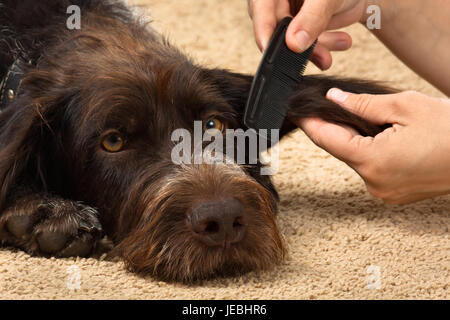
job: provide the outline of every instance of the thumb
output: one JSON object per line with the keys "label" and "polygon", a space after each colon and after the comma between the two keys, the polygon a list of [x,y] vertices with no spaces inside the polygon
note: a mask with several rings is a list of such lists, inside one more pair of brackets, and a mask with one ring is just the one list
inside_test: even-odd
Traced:
{"label": "thumb", "polygon": [[355,165],[365,159],[365,155],[369,152],[369,148],[373,141],[373,137],[364,137],[360,135],[352,128],[345,126],[327,122],[319,118],[304,118],[297,120],[296,124],[303,129],[303,130],[314,143],[328,152],[335,157],[345,162],[351,166]]}
{"label": "thumb", "polygon": [[299,12],[291,22],[286,33],[286,43],[291,50],[297,52],[303,52],[313,44],[314,40],[318,38],[321,33],[325,31],[336,7],[336,1],[318,0],[305,0]]}
{"label": "thumb", "polygon": [[402,98],[397,94],[379,94],[375,95],[369,94],[355,94],[343,91],[336,88],[332,88],[327,93],[326,97],[340,106],[370,122],[379,125],[390,123],[399,123],[401,117],[405,112],[402,106],[403,104],[398,100]]}

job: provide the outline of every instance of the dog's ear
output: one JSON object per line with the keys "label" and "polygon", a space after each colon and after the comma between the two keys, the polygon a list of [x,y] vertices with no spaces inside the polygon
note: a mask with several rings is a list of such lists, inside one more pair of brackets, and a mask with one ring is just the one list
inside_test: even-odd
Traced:
{"label": "dog's ear", "polygon": [[383,130],[384,126],[377,126],[342,108],[325,97],[328,90],[334,87],[339,88],[342,90],[354,93],[381,94],[395,93],[395,90],[385,85],[376,82],[350,78],[339,78],[328,76],[311,75],[304,77],[297,90],[295,90],[287,102],[288,106],[288,114],[282,130],[290,131],[296,128],[294,121],[301,118],[312,117],[318,117],[330,122],[347,125],[355,129],[364,136],[374,136]]}
{"label": "dog's ear", "polygon": [[210,83],[221,92],[224,99],[240,114],[242,120],[245,111],[245,107],[253,79],[253,76],[244,74],[234,73],[227,70],[219,69],[204,69],[203,75],[208,83]]}
{"label": "dog's ear", "polygon": [[[347,78],[349,79],[326,76],[311,75],[309,76],[304,76],[302,81],[287,101],[288,107],[288,114],[285,122],[280,131],[280,138],[297,128],[293,121],[301,118],[312,117],[318,117],[331,122],[348,125],[364,135],[373,136],[382,131],[385,127],[379,127],[364,120],[339,106],[326,98],[326,94],[329,89],[335,87],[354,93],[384,94],[389,93],[394,93],[395,90],[376,82]],[[235,73],[219,69],[212,69],[206,73],[208,78],[221,92],[230,105],[232,105],[243,118],[246,103],[253,78],[252,76]]]}
{"label": "dog's ear", "polygon": [[[250,91],[252,83],[254,77],[250,75],[230,72],[231,71],[220,69],[213,69],[209,70],[206,70],[205,75],[208,81],[221,91],[223,97],[234,109],[238,113],[241,120],[241,126],[245,129],[243,121],[245,110],[245,108]],[[286,134],[295,129],[290,122],[288,125],[283,127],[280,131],[279,136],[280,139]]]}
{"label": "dog's ear", "polygon": [[37,105],[20,105],[15,102],[10,105],[0,115],[0,209],[4,207],[8,199],[12,194],[17,192],[19,185],[24,185],[36,192],[44,191],[47,189],[46,176],[47,157],[52,153],[46,146],[50,138],[48,125],[44,119],[44,117]]}

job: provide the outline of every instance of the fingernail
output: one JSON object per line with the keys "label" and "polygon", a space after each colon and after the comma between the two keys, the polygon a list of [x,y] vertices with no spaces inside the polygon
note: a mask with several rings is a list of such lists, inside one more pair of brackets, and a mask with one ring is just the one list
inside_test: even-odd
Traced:
{"label": "fingernail", "polygon": [[327,96],[328,97],[333,100],[342,103],[344,103],[347,98],[349,95],[349,93],[343,91],[337,88],[333,88],[328,91]]}
{"label": "fingernail", "polygon": [[269,42],[265,39],[262,39],[261,42],[261,52],[265,52],[265,51],[267,47],[267,42]]}
{"label": "fingernail", "polygon": [[304,51],[309,47],[311,40],[311,38],[307,32],[303,30],[296,32],[294,36],[297,42],[298,50],[299,52],[303,52]]}

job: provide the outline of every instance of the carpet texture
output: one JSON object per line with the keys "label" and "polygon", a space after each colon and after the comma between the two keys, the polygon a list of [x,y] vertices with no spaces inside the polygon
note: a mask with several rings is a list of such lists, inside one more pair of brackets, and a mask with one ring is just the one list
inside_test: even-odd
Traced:
{"label": "carpet texture", "polygon": [[[281,197],[279,226],[288,243],[289,257],[285,263],[271,271],[251,274],[236,278],[208,281],[196,286],[175,285],[139,277],[124,270],[121,262],[112,262],[99,259],[49,259],[32,257],[18,250],[0,249],[0,299],[123,299],[373,299],[450,298],[450,197],[444,197],[404,206],[388,206],[368,195],[359,176],[345,165],[316,147],[299,131],[280,144],[280,170],[274,178]],[[254,43],[251,25],[244,0],[135,0],[153,20],[153,25],[198,62],[211,66],[225,67],[235,71],[253,73],[261,56]],[[401,89],[414,89],[434,96],[444,96],[408,69],[362,27],[358,25],[346,29],[353,35],[354,44],[350,52],[334,54],[334,65],[326,74],[362,77],[369,79],[384,80]],[[310,65],[305,73],[320,73],[316,67]]]}

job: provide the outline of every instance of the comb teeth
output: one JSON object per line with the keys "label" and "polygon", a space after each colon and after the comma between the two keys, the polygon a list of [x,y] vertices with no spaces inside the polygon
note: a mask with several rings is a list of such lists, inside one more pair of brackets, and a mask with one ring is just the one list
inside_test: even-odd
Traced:
{"label": "comb teeth", "polygon": [[292,52],[285,44],[280,47],[279,59],[275,61],[274,65],[274,69],[275,73],[281,72],[285,74],[295,81],[300,82],[307,63],[310,55],[313,49],[313,47],[308,48],[307,50],[299,54]]}
{"label": "comb teeth", "polygon": [[302,79],[302,75],[315,44],[300,54],[293,52],[288,48],[285,42],[285,36],[286,30],[292,18],[286,17],[279,24],[259,66],[258,70],[254,78],[245,110],[244,123],[249,127],[255,129],[280,129],[287,113],[287,109],[286,102],[292,92]]}

